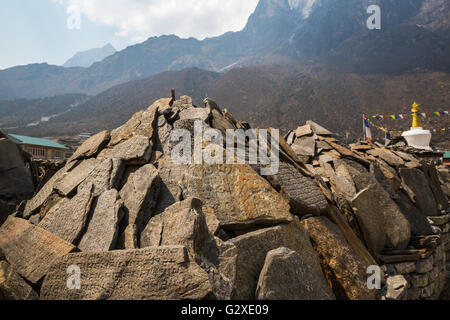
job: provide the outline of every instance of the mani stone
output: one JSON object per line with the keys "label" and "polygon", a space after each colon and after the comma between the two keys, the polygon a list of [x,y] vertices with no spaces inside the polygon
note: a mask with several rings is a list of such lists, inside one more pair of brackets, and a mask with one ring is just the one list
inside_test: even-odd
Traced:
{"label": "mani stone", "polygon": [[369,151],[368,150],[368,154],[373,156],[378,157],[385,161],[390,165],[394,167],[398,167],[399,166],[404,165],[405,162],[401,158],[397,156],[392,152],[386,149],[377,148]]}
{"label": "mani stone", "polygon": [[145,164],[149,162],[151,158],[153,145],[149,138],[145,136],[138,135],[117,145],[112,149],[106,150],[105,154],[101,154],[101,157],[112,158],[120,158],[124,160],[128,165],[141,165]]}
{"label": "mani stone", "polygon": [[447,210],[448,206],[448,199],[444,192],[442,190],[438,175],[438,173],[435,165],[433,164],[429,165],[427,164],[423,166],[424,171],[428,177],[429,185],[437,202],[440,207],[439,209],[442,210]]}
{"label": "mani stone", "polygon": [[333,133],[316,123],[310,120],[309,120],[305,123],[310,126],[312,130],[316,135],[325,136],[329,136],[333,135]]}
{"label": "mani stone", "polygon": [[185,109],[180,112],[179,115],[180,120],[194,119],[198,119],[207,122],[211,115],[211,110],[208,108],[201,108],[192,107]]}
{"label": "mani stone", "polygon": [[158,170],[151,164],[147,164],[139,169],[129,176],[127,181],[120,192],[120,196],[124,203],[126,225],[134,224],[137,226],[138,232],[141,232],[153,214],[152,209],[155,205],[159,192],[159,181]]}
{"label": "mani stone", "polygon": [[313,289],[316,297],[326,300],[334,300],[335,297],[322,272],[317,254],[312,247],[310,240],[306,231],[301,224],[297,216],[292,223],[252,232],[229,240],[236,248],[235,276],[233,282],[232,300],[249,300],[254,299],[258,281],[266,259],[267,254],[269,251],[283,247],[293,250],[299,254],[305,266],[305,273],[309,275],[315,285]]}
{"label": "mani stone", "polygon": [[35,284],[46,274],[51,266],[58,257],[65,255],[75,250],[75,247],[71,244],[43,229],[33,225],[27,221],[19,218],[9,217],[5,223],[0,228],[0,249],[11,266],[22,276],[29,281]]}
{"label": "mani stone", "polygon": [[299,139],[291,146],[293,150],[297,155],[302,156],[315,156],[316,152],[316,143],[314,138],[312,137],[303,137]]}
{"label": "mani stone", "polygon": [[256,300],[321,300],[325,298],[319,287],[316,287],[316,282],[313,276],[308,273],[308,267],[302,259],[299,253],[284,247],[269,251],[266,257],[265,263],[260,275],[256,292]]}
{"label": "mani stone", "polygon": [[[139,250],[127,250],[98,253],[77,253],[64,256],[52,267],[43,281],[40,297],[44,300],[201,300],[207,297],[212,290],[207,273],[191,260],[185,247],[180,246],[166,246],[162,247],[155,247]],[[67,267],[75,264],[81,271],[81,286],[79,290],[70,290],[67,286]]]}
{"label": "mani stone", "polygon": [[108,251],[114,249],[115,247],[118,235],[118,226],[122,217],[120,214],[122,203],[117,199],[119,198],[117,190],[113,189],[102,193],[95,202],[92,209],[92,216],[87,227],[86,231],[82,237],[78,247],[82,252],[99,252]]}
{"label": "mani stone", "polygon": [[55,182],[64,175],[66,171],[66,167],[55,173],[51,179],[45,184],[33,198],[26,203],[24,210],[23,217],[28,218],[39,210],[46,201],[51,195],[53,191]]}
{"label": "mani stone", "polygon": [[181,245],[187,248],[189,252],[194,253],[200,252],[209,234],[205,216],[201,209],[203,203],[199,200],[194,198],[190,198],[182,202],[177,203],[166,209],[163,213],[152,218],[144,230],[141,235],[141,248],[154,246],[177,245]]}
{"label": "mani stone", "polygon": [[29,284],[17,273],[13,269],[6,261],[0,261],[0,300],[37,300],[40,298],[37,294]]}
{"label": "mani stone", "polygon": [[173,128],[172,127],[167,121],[165,117],[164,116],[160,116],[157,121],[156,134],[155,150],[161,152],[166,155],[169,155],[171,150],[170,149],[170,143],[171,143],[170,139],[170,135]]}
{"label": "mani stone", "polygon": [[135,136],[144,136],[150,139],[152,138],[154,133],[157,115],[158,115],[158,108],[161,108],[161,104],[165,104],[163,100],[158,100],[146,110],[140,111],[133,115],[131,119],[122,126],[116,129],[111,132],[111,138],[108,147],[114,146]]}
{"label": "mani stone", "polygon": [[367,275],[366,271],[369,266],[357,256],[346,240],[339,228],[333,223],[325,217],[314,217],[302,221],[303,226],[305,227],[311,238],[314,248],[319,255],[324,272],[338,299],[363,300],[378,300],[378,292],[367,288]]}
{"label": "mani stone", "polygon": [[155,214],[163,213],[165,209],[169,207],[173,204],[182,200],[182,190],[179,185],[187,168],[187,165],[178,165],[172,162],[169,156],[160,159],[158,168],[160,179],[160,191],[158,199],[157,204],[154,210]]}
{"label": "mani stone", "polygon": [[223,228],[236,230],[243,229],[247,229],[254,226],[269,226],[292,221],[292,216],[289,211],[289,204],[282,196],[273,189],[269,182],[260,176],[248,165],[204,165],[200,166],[192,165],[187,168],[181,183],[184,197],[194,197],[200,199],[207,206],[211,207],[214,211],[218,220]]}
{"label": "mani stone", "polygon": [[308,214],[320,215],[325,212],[326,212],[329,206],[325,197],[313,180],[302,175],[296,168],[289,164],[281,162],[278,173],[275,177],[281,188],[280,192],[282,193],[289,202],[291,208],[291,212],[301,217]]}
{"label": "mani stone", "polygon": [[86,140],[75,152],[72,156],[69,161],[78,160],[78,159],[94,157],[107,145],[110,140],[111,136],[109,131],[102,131]]}
{"label": "mani stone", "polygon": [[62,200],[61,204],[51,209],[45,216],[39,224],[40,227],[48,231],[70,243],[76,244],[74,243],[79,240],[85,227],[93,198],[92,194],[93,184],[87,184],[80,187],[76,196],[71,199],[66,198]]}
{"label": "mani stone", "polygon": [[67,196],[73,192],[91,173],[97,166],[100,162],[95,158],[91,158],[83,161],[76,167],[72,171],[64,173],[56,182],[55,180],[54,188],[58,193],[64,196]]}
{"label": "mani stone", "polygon": [[94,184],[93,196],[96,197],[106,191],[111,189],[118,188],[123,174],[125,170],[125,162],[121,159],[116,158],[112,159],[106,159],[102,160],[83,182],[83,184],[90,183]]}
{"label": "mani stone", "polygon": [[399,173],[403,183],[409,187],[415,195],[416,205],[421,211],[423,215],[428,216],[439,216],[440,214],[437,209],[436,201],[434,197],[433,193],[429,186],[428,181],[425,175],[421,170],[415,169],[400,168]]}
{"label": "mani stone", "polygon": [[387,248],[398,249],[406,249],[411,238],[411,229],[410,224],[398,207],[385,190],[377,182],[376,184],[369,186],[365,192],[360,192],[352,201],[353,205],[359,213],[356,213],[359,222],[359,216],[366,217],[361,219],[365,221],[366,227],[373,215],[381,215],[383,223],[382,224],[386,236],[385,241],[385,245]]}
{"label": "mani stone", "polygon": [[398,198],[394,200],[405,217],[409,221],[411,229],[412,236],[417,236],[430,235],[434,233],[431,225],[428,220],[411,201],[407,195],[401,190],[396,194]]}
{"label": "mani stone", "polygon": [[313,132],[310,125],[306,125],[304,126],[298,127],[296,131],[295,132],[295,136],[298,138],[300,138],[304,136],[308,136],[313,134]]}
{"label": "mani stone", "polygon": [[366,245],[372,254],[381,253],[386,244],[386,233],[384,229],[384,218],[382,213],[378,207],[373,207],[373,202],[377,202],[373,198],[373,196],[369,189],[365,189],[355,196],[352,200],[352,206],[362,232]]}

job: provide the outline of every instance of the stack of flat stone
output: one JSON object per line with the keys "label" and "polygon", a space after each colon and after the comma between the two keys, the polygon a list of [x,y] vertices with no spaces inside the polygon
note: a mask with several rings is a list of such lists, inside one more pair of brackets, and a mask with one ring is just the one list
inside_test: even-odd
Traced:
{"label": "stack of flat stone", "polygon": [[[335,299],[335,295],[324,274],[318,254],[311,244],[309,235],[297,216],[327,211],[328,202],[312,178],[303,174],[296,163],[285,164],[278,180],[283,191],[278,190],[253,167],[246,164],[233,165],[221,164],[177,164],[172,161],[171,152],[176,144],[170,137],[173,129],[184,129],[194,135],[195,123],[199,121],[203,130],[248,128],[248,124],[236,120],[225,110],[195,107],[190,97],[183,96],[178,100],[161,98],[145,110],[138,112],[124,125],[112,131],[100,132],[84,142],[62,168],[52,176],[26,205],[5,221],[0,228],[1,271],[0,288],[1,297],[7,299],[87,299],[91,300],[154,299]],[[77,269],[82,275],[81,287],[68,287],[70,274],[76,275]],[[347,288],[349,297],[358,297],[349,293],[359,289],[352,285]],[[308,194],[300,194],[304,186]],[[278,273],[281,265],[285,273]]]}
{"label": "stack of flat stone", "polygon": [[[178,163],[174,162],[172,152],[178,148],[179,136],[173,139],[174,130],[183,129],[191,135],[189,143],[193,152],[198,146],[194,133],[198,130],[223,133],[230,129],[249,129],[249,123],[235,120],[231,114],[219,108],[209,99],[205,109],[194,106],[190,97],[184,96],[177,100],[171,98],[158,100],[148,108],[137,113],[124,125],[112,131],[103,131],[86,140],[64,166],[52,176],[26,204],[0,226],[0,264],[3,276],[0,280],[0,297],[7,299],[62,299],[115,300],[138,299],[303,300],[362,300],[420,298],[433,298],[441,291],[442,266],[445,262],[445,234],[449,226],[440,223],[448,206],[447,196],[441,187],[442,176],[433,166],[420,162],[416,157],[367,144],[359,144],[350,148],[340,144],[330,131],[311,121],[284,137],[278,137],[280,169],[271,176],[262,176],[264,165],[205,163]],[[386,272],[380,275],[385,291],[367,287],[368,269],[383,265]],[[200,151],[226,149],[224,142],[200,143]],[[413,261],[415,268],[398,271],[399,264]],[[77,286],[77,272],[81,273],[83,281]],[[424,273],[428,282],[417,280]],[[276,138],[271,128],[269,135]]]}
{"label": "stack of flat stone", "polygon": [[[330,190],[334,203],[339,209],[341,214],[366,246],[374,258],[381,264],[395,267],[388,270],[396,269],[396,265],[422,265],[424,260],[428,261],[434,257],[432,270],[417,269],[407,272],[390,273],[392,277],[405,275],[410,289],[408,295],[404,289],[399,291],[389,289],[388,299],[427,299],[439,297],[445,283],[445,264],[448,248],[448,203],[449,190],[447,184],[450,178],[446,169],[437,170],[436,164],[423,159],[424,154],[400,144],[389,148],[376,143],[360,141],[347,147],[339,144],[330,131],[310,122],[294,131],[289,132],[285,138],[296,154],[301,157],[309,171],[321,181],[321,185]],[[387,284],[394,286],[402,282],[398,277]],[[418,285],[412,279],[429,277]]]}

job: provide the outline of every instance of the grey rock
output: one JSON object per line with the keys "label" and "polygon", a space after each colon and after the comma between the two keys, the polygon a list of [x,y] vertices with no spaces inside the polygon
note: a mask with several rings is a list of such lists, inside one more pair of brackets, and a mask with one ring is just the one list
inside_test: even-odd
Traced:
{"label": "grey rock", "polygon": [[83,184],[90,183],[94,184],[93,196],[96,197],[108,190],[118,188],[123,174],[125,170],[125,162],[121,159],[115,158],[113,159],[106,159],[102,160],[83,182]]}
{"label": "grey rock", "polygon": [[102,131],[86,140],[75,152],[71,157],[69,161],[71,161],[86,158],[94,157],[109,143],[111,136],[109,131]]}
{"label": "grey rock", "polygon": [[170,99],[160,99],[153,104],[146,110],[140,111],[133,115],[131,119],[126,123],[122,126],[116,129],[111,132],[111,138],[108,147],[111,147],[119,144],[135,136],[144,136],[152,140],[154,134],[155,126],[156,119],[158,115],[158,109],[162,108],[170,103]]}
{"label": "grey rock", "polygon": [[382,159],[388,163],[390,165],[396,167],[404,165],[405,162],[401,158],[397,156],[392,152],[386,149],[376,148],[378,149],[373,149],[368,151],[368,154]]}
{"label": "grey rock", "polygon": [[223,114],[216,109],[212,109],[211,112],[212,117],[211,122],[211,126],[212,128],[220,130],[222,133],[226,133],[226,130],[230,129],[235,130],[236,128],[235,124],[231,121],[223,116]]}
{"label": "grey rock", "polygon": [[209,236],[209,233],[204,213],[201,211],[202,203],[199,199],[190,198],[182,202],[177,203],[166,209],[163,213],[152,218],[144,230],[141,235],[141,248],[160,245],[162,246],[169,245],[181,245],[185,247],[194,255],[200,252],[206,241]]}
{"label": "grey rock", "polygon": [[211,116],[211,110],[208,108],[200,108],[192,107],[182,110],[179,114],[180,121],[181,120],[194,119],[198,119],[207,122]]}
{"label": "grey rock", "polygon": [[289,202],[291,208],[291,212],[301,217],[308,214],[320,215],[328,210],[329,205],[325,197],[318,187],[311,178],[303,176],[296,168],[289,164],[281,162],[278,173],[274,177],[279,185],[281,192]]}
{"label": "grey rock", "polygon": [[226,229],[247,229],[254,226],[269,226],[292,221],[292,216],[289,211],[289,204],[282,196],[273,189],[269,182],[261,177],[248,165],[189,165],[180,184],[184,198],[193,197],[198,198],[207,206],[211,207],[214,211],[222,227]]}
{"label": "grey rock", "polygon": [[268,252],[263,268],[259,277],[256,293],[256,299],[261,300],[315,300],[332,299],[323,294],[321,286],[316,286],[316,280],[312,275],[308,273],[309,269],[298,252],[282,247]]}
{"label": "grey rock", "polygon": [[391,277],[388,277],[385,290],[386,290],[385,296],[386,300],[397,300],[395,301],[403,300],[407,300],[408,296],[407,290],[408,284],[408,282],[403,275],[399,275]]}
{"label": "grey rock", "polygon": [[39,211],[42,206],[51,195],[53,191],[55,183],[64,175],[66,171],[66,167],[56,172],[53,176],[39,191],[33,198],[26,203],[23,215],[24,218],[28,218],[35,213]]}
{"label": "grey rock", "polygon": [[233,292],[232,299],[237,300],[243,300],[254,299],[259,276],[264,265],[267,253],[272,250],[281,247],[285,247],[297,252],[301,257],[308,269],[307,272],[314,280],[317,287],[322,294],[323,299],[335,299],[331,289],[327,283],[321,269],[318,257],[312,246],[307,233],[300,223],[299,219],[295,217],[293,222],[289,224],[260,230],[246,234],[230,240],[230,242],[237,248],[236,271],[235,279],[233,282]]}
{"label": "grey rock", "polygon": [[99,164],[101,162],[94,158],[92,158],[83,161],[76,167],[72,170],[63,174],[54,184],[54,188],[60,195],[67,196],[73,192],[94,170]]}
{"label": "grey rock", "polygon": [[9,139],[0,139],[0,195],[7,198],[26,199],[33,195],[34,191],[34,187],[32,177],[30,171],[25,167],[23,158],[18,147]]}
{"label": "grey rock", "polygon": [[104,154],[103,157],[111,158],[120,158],[124,160],[128,165],[141,165],[145,164],[149,162],[152,154],[152,149],[153,145],[149,138],[145,136],[138,135],[117,145]]}
{"label": "grey rock", "polygon": [[167,121],[165,117],[163,116],[158,117],[158,118],[156,130],[156,137],[155,150],[162,152],[164,155],[168,156],[170,155],[171,147],[170,135],[173,128],[172,127]]}
{"label": "grey rock", "polygon": [[339,227],[325,217],[313,217],[302,221],[302,224],[308,232],[313,244],[314,248],[321,258],[320,261],[330,284],[334,289],[337,299],[364,300],[378,300],[378,292],[375,290],[370,290],[367,286],[367,269],[370,265],[359,257],[347,242]]}
{"label": "grey rock", "polygon": [[[310,125],[303,125],[305,126],[298,127],[295,132],[295,136],[298,138],[300,138],[304,136],[308,136],[313,134],[313,132]],[[292,144],[291,142],[290,144]]]}
{"label": "grey rock", "polygon": [[0,250],[11,265],[19,274],[29,281],[35,284],[46,274],[51,266],[58,257],[65,255],[75,250],[75,247],[71,244],[43,229],[33,225],[27,221],[19,218],[9,217],[7,221],[0,227]]}
{"label": "grey rock", "polygon": [[416,264],[416,273],[423,274],[430,272],[432,269],[433,271],[433,264],[434,262],[433,257],[428,257],[430,258],[419,260]]}
{"label": "grey rock", "polygon": [[169,156],[162,158],[159,162],[159,174],[161,182],[160,183],[160,191],[158,199],[157,204],[154,210],[155,214],[159,214],[169,207],[173,204],[182,200],[182,190],[179,184],[180,183],[187,168],[187,165],[180,165],[174,164],[171,160]]}
{"label": "grey rock", "polygon": [[414,274],[410,276],[411,286],[414,288],[423,288],[429,285],[429,274],[427,273],[424,274]]}
{"label": "grey rock", "polygon": [[333,133],[316,123],[312,121],[309,120],[305,123],[310,126],[313,131],[316,135],[325,136],[329,136],[333,135]]}
{"label": "grey rock", "polygon": [[[408,221],[395,203],[388,194],[378,183],[368,187],[366,192],[362,192],[357,195],[358,200],[355,202],[351,201],[357,209],[356,215],[365,215],[361,211],[366,211],[366,225],[373,215],[381,215],[383,221],[382,226],[386,235],[385,242],[386,247],[396,249],[405,249],[407,246],[411,238],[411,228]],[[377,245],[376,249],[380,249]]]}
{"label": "grey rock", "polygon": [[433,193],[429,186],[428,181],[424,173],[418,169],[414,169],[400,168],[399,173],[404,184],[414,193],[417,206],[424,216],[436,216],[440,215],[437,209],[436,201],[434,197]]}
{"label": "grey rock", "polygon": [[92,216],[88,223],[87,228],[78,245],[79,249],[84,252],[102,252],[111,250],[115,248],[118,235],[118,229],[121,218],[121,210],[122,203],[117,199],[119,198],[117,190],[113,189],[112,190],[106,191],[98,197],[92,207]]}
{"label": "grey rock", "polygon": [[71,199],[65,198],[60,205],[48,212],[39,224],[40,227],[48,231],[70,243],[75,244],[80,238],[85,227],[93,198],[92,196],[93,184],[87,184],[83,186],[80,186],[76,195]]}
{"label": "grey rock", "polygon": [[29,284],[17,273],[13,269],[6,261],[0,261],[0,299],[2,298],[5,300],[37,300],[40,298],[37,294]]}
{"label": "grey rock", "polygon": [[[181,246],[166,246],[164,247],[155,247],[139,250],[114,251],[99,253],[77,253],[65,256],[55,263],[45,278],[42,285],[40,297],[44,300],[186,300],[201,300],[207,297],[212,291],[208,276],[195,262],[191,260],[185,248]],[[82,282],[80,290],[71,290],[67,288],[67,267],[71,265],[77,265],[82,271]]]}
{"label": "grey rock", "polygon": [[405,263],[401,263],[395,264],[395,268],[398,273],[402,275],[404,275],[412,273],[416,270],[416,263],[414,262],[403,262]]}
{"label": "grey rock", "polygon": [[379,209],[379,207],[373,207],[373,203],[376,201],[369,189],[365,189],[356,195],[352,200],[352,204],[353,210],[357,218],[363,236],[367,246],[372,254],[379,253],[383,250],[386,244],[386,232],[384,229],[384,218],[382,213]]}
{"label": "grey rock", "polygon": [[15,143],[9,139],[4,138],[0,138],[0,172],[10,170],[16,168],[24,167],[24,160],[21,155],[19,147]]}
{"label": "grey rock", "polygon": [[153,215],[152,209],[154,208],[159,193],[160,181],[158,172],[152,164],[147,164],[129,176],[126,183],[120,191],[120,196],[124,203],[124,207],[126,215],[124,219],[126,225],[135,224],[139,234]]}
{"label": "grey rock", "polygon": [[312,137],[303,137],[301,138],[296,140],[294,144],[291,146],[295,153],[300,156],[310,156],[314,157],[316,153],[316,143],[314,138]]}
{"label": "grey rock", "polygon": [[402,190],[397,193],[397,199],[394,200],[405,217],[409,222],[411,229],[411,233],[413,236],[428,235],[433,234],[433,230],[428,220],[411,201],[408,197]]}
{"label": "grey rock", "polygon": [[132,249],[139,249],[138,244],[137,229],[136,225],[132,224],[127,226],[120,236],[117,243],[116,248],[117,249],[127,250]]}
{"label": "grey rock", "polygon": [[422,167],[425,173],[428,178],[429,185],[438,204],[440,210],[447,210],[448,206],[448,199],[441,187],[436,166],[433,164],[426,164]]}

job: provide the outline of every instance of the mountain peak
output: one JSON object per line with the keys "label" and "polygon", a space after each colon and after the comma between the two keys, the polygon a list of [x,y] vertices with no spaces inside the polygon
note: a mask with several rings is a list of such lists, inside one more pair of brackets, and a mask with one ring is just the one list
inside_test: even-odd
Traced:
{"label": "mountain peak", "polygon": [[108,56],[112,55],[116,52],[115,48],[109,43],[102,47],[76,53],[76,54],[63,65],[65,67],[82,67],[89,68],[93,63],[101,61]]}
{"label": "mountain peak", "polygon": [[294,13],[301,14],[305,19],[311,11],[312,7],[316,0],[260,0],[255,10],[254,15],[260,18],[268,18],[287,13]]}

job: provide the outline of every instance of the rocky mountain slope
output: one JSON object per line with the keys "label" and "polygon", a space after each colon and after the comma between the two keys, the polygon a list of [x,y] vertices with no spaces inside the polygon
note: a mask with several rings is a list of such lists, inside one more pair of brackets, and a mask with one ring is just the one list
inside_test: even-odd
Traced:
{"label": "rocky mountain slope", "polygon": [[[168,88],[175,87],[178,93],[192,96],[195,104],[201,107],[203,98],[207,95],[214,96],[218,102],[240,118],[246,119],[254,125],[260,127],[275,127],[285,132],[298,124],[310,119],[325,124],[346,142],[361,137],[362,112],[371,115],[378,114],[409,113],[412,102],[418,101],[424,113],[450,109],[450,76],[446,73],[419,71],[413,73],[394,75],[385,75],[329,74],[326,70],[298,67],[294,65],[241,67],[222,74],[195,69],[189,69],[164,73],[147,79],[136,81],[115,87],[90,99],[85,103],[60,116],[38,126],[9,130],[14,133],[36,136],[45,136],[76,135],[82,132],[95,132],[116,127],[140,109],[149,105],[158,97],[164,94]],[[376,124],[392,130],[406,130],[411,124],[411,120],[375,120]],[[431,118],[423,121],[424,128],[444,128],[450,125],[448,116]],[[448,133],[435,133],[433,143],[448,142]],[[384,133],[373,128],[374,137],[384,140]],[[442,147],[450,148],[448,144]]]}
{"label": "rocky mountain slope", "polygon": [[[416,0],[400,1],[388,0],[370,1],[350,0],[346,1],[320,0],[313,1],[261,0],[242,31],[229,33],[200,41],[192,38],[181,39],[173,35],[150,38],[144,42],[127,48],[86,69],[74,68],[69,69],[43,64],[22,66],[0,71],[0,99],[44,97],[69,93],[97,94],[115,85],[138,79],[142,79],[164,71],[195,67],[213,71],[223,71],[238,66],[252,65],[267,62],[277,62],[288,57],[302,64],[318,63],[338,72],[383,73],[402,72],[422,68],[450,72],[448,28],[449,3],[435,0]],[[366,11],[368,5],[376,3],[382,7],[382,30],[368,31],[365,25],[368,15]]]}
{"label": "rocky mountain slope", "polygon": [[65,62],[63,66],[67,68],[74,67],[82,67],[86,68],[90,67],[93,63],[102,61],[105,58],[115,53],[116,51],[114,47],[110,44],[106,44],[106,45],[102,47],[76,53],[76,54]]}
{"label": "rocky mountain slope", "polygon": [[[265,164],[222,164],[220,153],[225,144],[204,141],[199,145],[203,155],[215,153],[217,164],[177,163],[174,158],[176,142],[170,136],[180,129],[192,136],[196,126],[224,133],[228,129],[250,129],[249,123],[237,120],[210,100],[206,108],[195,108],[190,97],[183,96],[177,100],[170,98],[157,100],[149,107],[136,113],[123,125],[111,131],[103,131],[87,140],[58,172],[23,206],[0,226],[0,297],[5,299],[120,300],[137,299],[180,300],[227,299],[242,300],[288,299],[293,300],[399,300],[438,299],[446,282],[445,267],[449,244],[448,202],[449,190],[448,170],[437,171],[436,166],[420,159],[420,153],[398,146],[391,150],[364,143],[353,144],[351,149],[338,142],[330,131],[311,121],[288,134],[285,140],[273,130],[268,130],[271,146],[279,152],[271,165],[280,165],[270,176],[264,175]],[[377,267],[383,289],[372,290],[367,285],[368,266]],[[67,281],[68,265],[72,273],[79,269],[82,275],[82,285]],[[187,139],[190,148],[196,140]]]}

